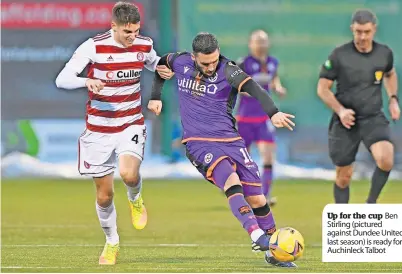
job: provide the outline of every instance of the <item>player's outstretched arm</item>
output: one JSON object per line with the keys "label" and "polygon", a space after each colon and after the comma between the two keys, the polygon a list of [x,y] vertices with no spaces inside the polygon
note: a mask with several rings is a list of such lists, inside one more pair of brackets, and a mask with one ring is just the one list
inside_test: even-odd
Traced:
{"label": "player's outstretched arm", "polygon": [[266,113],[270,118],[273,125],[278,128],[283,127],[293,130],[292,126],[296,125],[289,119],[295,116],[286,113],[280,112],[271,98],[265,90],[254,80],[249,76],[240,68],[232,62],[228,62],[227,66],[225,71],[227,80],[231,83],[232,87],[235,87],[239,92],[243,92],[247,93],[258,100]]}
{"label": "player's outstretched arm", "polygon": [[275,92],[280,96],[282,97],[286,95],[287,91],[287,89],[282,85],[281,80],[278,74],[276,74],[272,81],[272,87]]}
{"label": "player's outstretched arm", "polygon": [[271,98],[268,94],[258,83],[251,79],[250,79],[242,85],[241,92],[246,92],[259,101],[262,106],[264,110],[270,118],[273,125],[278,128],[285,127],[292,131],[295,124],[291,119],[296,117],[291,114],[280,112]]}

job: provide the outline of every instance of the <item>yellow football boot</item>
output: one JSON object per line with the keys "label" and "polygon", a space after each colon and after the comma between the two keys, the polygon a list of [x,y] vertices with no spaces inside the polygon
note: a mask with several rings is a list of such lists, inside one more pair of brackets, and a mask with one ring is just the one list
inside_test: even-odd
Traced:
{"label": "yellow football boot", "polygon": [[103,251],[99,259],[99,264],[102,265],[114,265],[116,264],[116,260],[119,250],[119,243],[112,245],[108,243],[106,243],[104,247]]}
{"label": "yellow football boot", "polygon": [[147,222],[147,213],[141,194],[139,194],[139,197],[134,201],[129,200],[130,210],[131,208],[131,213],[132,223],[134,227],[135,228],[139,230],[143,229],[146,226]]}

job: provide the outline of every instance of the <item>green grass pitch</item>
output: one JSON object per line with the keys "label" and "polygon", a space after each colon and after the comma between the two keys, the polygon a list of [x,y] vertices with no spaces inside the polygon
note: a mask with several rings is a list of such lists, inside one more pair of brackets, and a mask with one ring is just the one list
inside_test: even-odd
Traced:
{"label": "green grass pitch", "polygon": [[[115,191],[115,203],[117,210],[121,247],[117,265],[113,266],[98,266],[98,258],[104,244],[104,236],[98,222],[95,210],[95,190],[91,180],[39,180],[20,179],[2,181],[1,206],[1,272],[289,272],[289,270],[274,268],[265,264],[262,253],[256,254],[252,253],[249,237],[229,211],[225,196],[209,183],[199,180],[145,180],[143,194],[150,219],[148,225],[143,231],[137,231],[131,226],[128,204],[123,182],[116,182]],[[275,182],[273,191],[279,202],[273,210],[278,227],[291,226],[299,230],[304,236],[306,243],[305,255],[298,262],[299,268],[290,272],[402,272],[402,263],[321,263],[321,216],[324,206],[332,200],[332,183],[323,181],[297,180],[282,180]],[[402,181],[391,181],[386,186],[380,200],[381,203],[402,203]],[[363,203],[369,190],[369,181],[353,181],[351,187],[351,202]]]}

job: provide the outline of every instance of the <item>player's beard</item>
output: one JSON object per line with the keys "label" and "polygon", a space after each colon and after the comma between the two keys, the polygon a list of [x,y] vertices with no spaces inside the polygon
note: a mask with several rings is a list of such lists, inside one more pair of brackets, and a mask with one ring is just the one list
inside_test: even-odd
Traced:
{"label": "player's beard", "polygon": [[216,72],[216,68],[215,71],[210,75],[207,74],[203,72],[205,71],[199,66],[197,61],[193,62],[195,63],[196,68],[202,75],[203,76],[206,78],[213,77],[215,74]]}

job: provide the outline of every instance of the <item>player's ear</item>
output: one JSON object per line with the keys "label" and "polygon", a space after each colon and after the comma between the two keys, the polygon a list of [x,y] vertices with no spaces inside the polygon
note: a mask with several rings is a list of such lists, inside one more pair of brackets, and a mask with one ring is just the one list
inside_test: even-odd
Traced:
{"label": "player's ear", "polygon": [[191,58],[194,62],[195,60],[195,56],[192,52],[191,54]]}
{"label": "player's ear", "polygon": [[111,27],[115,33],[117,30],[117,25],[113,20],[111,23]]}

